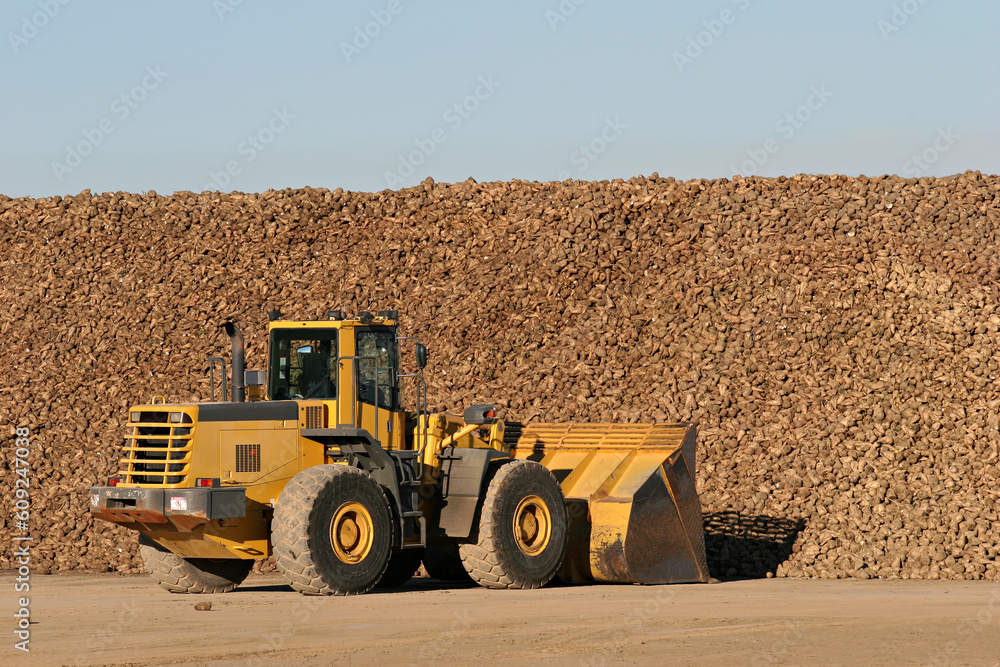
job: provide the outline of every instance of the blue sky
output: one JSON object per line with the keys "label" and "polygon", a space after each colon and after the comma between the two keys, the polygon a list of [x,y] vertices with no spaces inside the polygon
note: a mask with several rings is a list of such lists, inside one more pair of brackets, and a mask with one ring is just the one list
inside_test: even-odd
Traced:
{"label": "blue sky", "polygon": [[809,173],[938,176],[974,169],[996,174],[1000,160],[1000,92],[998,85],[1000,3],[966,0],[844,0],[835,3],[781,0],[638,1],[556,0],[494,2],[395,0],[278,3],[259,0],[141,1],[7,0],[0,10],[0,75],[3,79],[0,193],[10,196],[42,196],[91,191],[259,190],[308,186],[370,191],[410,186],[431,175],[436,181],[606,179],[652,173],[683,178]]}

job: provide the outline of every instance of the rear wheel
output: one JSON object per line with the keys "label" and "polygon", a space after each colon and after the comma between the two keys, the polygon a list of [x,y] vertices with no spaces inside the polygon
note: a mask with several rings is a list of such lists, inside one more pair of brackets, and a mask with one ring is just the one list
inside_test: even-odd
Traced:
{"label": "rear wheel", "polygon": [[139,534],[140,554],[147,570],[153,579],[163,588],[173,593],[223,593],[231,591],[244,581],[254,564],[254,560],[234,559],[186,559],[171,552],[145,535]]}
{"label": "rear wheel", "polygon": [[460,545],[459,549],[465,569],[474,581],[487,588],[538,588],[551,580],[562,563],[565,554],[568,534],[568,523],[564,498],[559,484],[547,469],[534,461],[514,460],[501,466],[490,481],[482,505],[477,536],[473,536],[474,542]]}
{"label": "rear wheel", "polygon": [[342,465],[318,465],[300,472],[286,485],[277,502],[272,523],[272,546],[277,566],[293,588],[303,594],[322,595],[346,595],[368,592],[383,576],[389,563],[393,540],[393,525],[389,503],[381,487],[363,470]]}

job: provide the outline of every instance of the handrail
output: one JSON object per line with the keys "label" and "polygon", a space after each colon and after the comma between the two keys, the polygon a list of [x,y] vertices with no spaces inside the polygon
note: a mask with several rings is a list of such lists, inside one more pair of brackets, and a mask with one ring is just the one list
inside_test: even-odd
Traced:
{"label": "handrail", "polygon": [[214,371],[216,362],[220,364],[222,382],[221,386],[222,392],[222,402],[228,401],[227,386],[228,381],[225,360],[223,357],[211,357],[208,359],[209,365],[208,370],[210,378],[210,397],[212,402],[215,402],[215,378]]}
{"label": "handrail", "polygon": [[[415,447],[418,453],[417,457],[418,463],[417,478],[423,480],[424,453],[429,439],[429,417],[427,407],[427,385],[423,377],[423,369],[421,368],[416,373],[408,374],[400,374],[398,378],[417,378],[415,382],[417,422]],[[402,340],[413,340],[420,344],[419,339],[413,335],[404,337],[397,337],[397,341]]]}
{"label": "handrail", "polygon": [[418,451],[418,465],[417,478],[423,480],[424,453],[428,443],[429,435],[429,417],[427,407],[427,386],[426,381],[422,378],[423,373],[421,369],[416,385],[418,426],[417,427],[417,439],[420,441]]}

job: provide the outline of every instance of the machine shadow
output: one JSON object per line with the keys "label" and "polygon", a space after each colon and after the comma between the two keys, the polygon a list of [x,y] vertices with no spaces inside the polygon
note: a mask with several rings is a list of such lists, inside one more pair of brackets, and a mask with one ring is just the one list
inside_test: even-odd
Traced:
{"label": "machine shadow", "polygon": [[257,585],[240,585],[236,590],[242,593],[245,592],[294,592],[290,585],[284,584],[261,584]]}
{"label": "machine shadow", "polygon": [[[732,511],[703,513],[704,538],[708,568],[712,577],[722,580],[766,578],[769,573],[774,574],[778,566],[790,557],[794,543],[807,524],[803,519],[794,520],[764,515],[753,515]],[[447,582],[424,576],[417,576],[397,588],[374,588],[369,594],[422,590],[451,590],[477,588],[474,582]],[[238,590],[248,592],[291,592],[291,587],[285,584],[241,585]],[[556,578],[549,586],[565,585]]]}
{"label": "machine shadow", "polygon": [[[397,587],[374,588],[365,595],[373,595],[404,591],[427,590],[454,590],[472,588],[479,588],[474,582],[446,582],[426,577],[415,577],[401,586]],[[256,592],[261,593],[284,592],[295,592],[289,584],[252,584],[250,585],[241,585],[236,589],[240,592]]]}
{"label": "machine shadow", "polygon": [[764,578],[790,557],[793,545],[807,523],[802,519],[794,520],[763,515],[750,515],[732,511],[704,513],[703,518],[707,561],[711,575],[718,579],[751,579]]}
{"label": "machine shadow", "polygon": [[372,589],[368,594],[390,593],[404,591],[436,590],[434,591],[447,590],[472,589],[479,589],[480,587],[472,581],[464,582],[447,582],[424,576],[418,576],[411,579],[401,586],[393,588],[389,587]]}

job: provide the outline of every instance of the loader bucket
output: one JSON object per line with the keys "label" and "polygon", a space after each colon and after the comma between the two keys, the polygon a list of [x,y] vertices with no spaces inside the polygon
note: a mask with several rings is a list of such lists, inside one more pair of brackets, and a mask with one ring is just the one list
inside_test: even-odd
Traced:
{"label": "loader bucket", "polygon": [[512,457],[537,461],[550,470],[562,486],[570,519],[567,553],[559,575],[563,581],[579,583],[590,582],[657,584],[707,581],[709,577],[704,544],[701,508],[695,485],[696,426],[692,424],[535,424],[524,427],[512,450]]}

